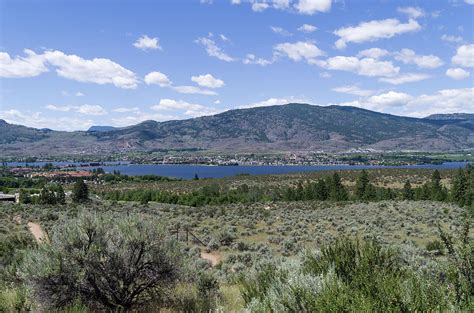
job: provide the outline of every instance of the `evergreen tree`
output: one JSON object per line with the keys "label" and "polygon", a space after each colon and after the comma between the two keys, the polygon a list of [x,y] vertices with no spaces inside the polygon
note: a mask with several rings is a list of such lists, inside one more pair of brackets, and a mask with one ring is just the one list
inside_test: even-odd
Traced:
{"label": "evergreen tree", "polygon": [[402,193],[402,196],[404,200],[414,200],[414,192],[411,186],[411,184],[409,180],[407,180],[404,185]]}
{"label": "evergreen tree", "polygon": [[451,193],[450,197],[452,201],[456,203],[460,206],[464,206],[466,198],[467,183],[468,183],[466,175],[464,171],[460,168],[457,172],[453,179],[452,184]]}
{"label": "evergreen tree", "polygon": [[326,183],[323,179],[319,179],[315,186],[315,199],[323,201],[328,199],[328,188]]}
{"label": "evergreen tree", "polygon": [[367,171],[366,170],[362,170],[362,171],[358,177],[356,183],[355,190],[355,194],[358,199],[367,199],[367,189],[370,183]]}
{"label": "evergreen tree", "polygon": [[56,198],[56,197],[53,191],[49,188],[45,186],[41,191],[38,199],[38,203],[41,204],[49,205],[53,205],[57,203]]}
{"label": "evergreen tree", "polygon": [[73,188],[72,197],[73,202],[78,203],[87,202],[89,199],[89,193],[88,188],[84,181],[82,179],[78,179],[75,184]]}
{"label": "evergreen tree", "polygon": [[348,199],[348,195],[346,190],[342,184],[341,181],[340,177],[337,173],[337,172],[333,174],[330,185],[330,189],[329,196],[330,194],[330,199],[334,201],[344,201]]}
{"label": "evergreen tree", "polygon": [[32,202],[32,200],[30,194],[23,189],[21,189],[19,195],[19,202],[23,204],[28,204]]}
{"label": "evergreen tree", "polygon": [[441,185],[441,176],[438,170],[435,170],[432,175],[431,180],[431,184],[430,197],[428,197],[432,200],[438,201],[442,201],[446,200],[447,193],[445,188]]}
{"label": "evergreen tree", "polygon": [[57,185],[59,186],[56,189],[56,201],[57,203],[62,205],[66,204],[66,196],[63,187],[61,185]]}

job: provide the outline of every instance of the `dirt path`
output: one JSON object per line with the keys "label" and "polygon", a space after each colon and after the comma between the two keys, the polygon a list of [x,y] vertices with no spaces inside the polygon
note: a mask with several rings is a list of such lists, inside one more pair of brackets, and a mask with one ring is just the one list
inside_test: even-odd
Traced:
{"label": "dirt path", "polygon": [[221,260],[221,255],[217,252],[205,253],[207,252],[202,251],[201,254],[201,258],[207,260],[211,262],[212,266],[216,266]]}
{"label": "dirt path", "polygon": [[29,230],[32,234],[37,242],[40,243],[47,241],[47,235],[44,233],[39,224],[31,222],[28,222],[27,227],[28,225]]}

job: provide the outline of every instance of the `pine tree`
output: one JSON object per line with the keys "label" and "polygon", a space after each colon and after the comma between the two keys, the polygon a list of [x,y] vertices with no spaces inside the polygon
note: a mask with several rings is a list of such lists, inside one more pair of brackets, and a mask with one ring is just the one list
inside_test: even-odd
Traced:
{"label": "pine tree", "polygon": [[403,189],[402,194],[404,200],[414,200],[414,192],[411,186],[411,184],[409,180],[407,180],[404,185]]}
{"label": "pine tree", "polygon": [[23,204],[28,204],[32,202],[32,200],[30,194],[23,189],[21,189],[19,195],[19,202]]}
{"label": "pine tree", "polygon": [[447,193],[445,189],[441,184],[441,176],[438,170],[435,170],[432,175],[431,181],[430,192],[430,197],[429,197],[431,200],[442,201],[446,200]]}
{"label": "pine tree", "polygon": [[465,172],[460,168],[457,172],[453,179],[450,197],[452,201],[456,203],[460,206],[464,206],[466,198],[467,177],[466,176]]}
{"label": "pine tree", "polygon": [[367,190],[370,183],[367,171],[363,170],[362,171],[358,177],[356,183],[355,190],[355,194],[358,199],[367,199],[368,197]]}
{"label": "pine tree", "polygon": [[82,179],[78,179],[80,180],[77,180],[73,188],[72,197],[73,202],[78,203],[87,202],[89,199],[89,193],[87,185],[86,185]]}
{"label": "pine tree", "polygon": [[57,203],[62,205],[66,204],[66,196],[63,187],[60,185],[59,184],[56,190],[56,201]]}
{"label": "pine tree", "polygon": [[328,188],[325,181],[323,179],[319,179],[315,186],[315,199],[323,201],[328,199]]}
{"label": "pine tree", "polygon": [[348,199],[348,195],[346,190],[342,184],[339,176],[336,171],[333,175],[330,185],[330,189],[329,196],[330,194],[330,199],[334,201],[344,201]]}

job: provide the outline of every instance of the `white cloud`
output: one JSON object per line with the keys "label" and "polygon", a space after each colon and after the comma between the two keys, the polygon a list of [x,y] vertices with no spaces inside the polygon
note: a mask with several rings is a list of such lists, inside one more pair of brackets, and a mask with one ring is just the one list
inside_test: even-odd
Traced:
{"label": "white cloud", "polygon": [[198,87],[192,86],[172,86],[171,88],[176,91],[183,94],[195,94],[208,95],[212,96],[217,95],[217,93],[211,90],[202,89]]}
{"label": "white cloud", "polygon": [[456,113],[461,112],[470,113],[474,113],[474,106],[472,106],[474,99],[474,88],[466,88],[462,89],[450,89],[440,90],[432,94],[428,95],[412,96],[405,93],[392,91],[379,95],[373,96],[364,100],[341,103],[338,105],[347,105],[354,106],[386,113],[394,114],[417,117],[423,117],[437,113]]}
{"label": "white cloud", "polygon": [[83,114],[90,115],[104,115],[107,113],[106,110],[99,105],[90,105],[87,104],[77,107],[76,112]]}
{"label": "white cloud", "polygon": [[432,77],[431,76],[427,74],[419,73],[405,73],[407,74],[402,74],[395,77],[387,78],[380,78],[379,81],[389,83],[394,85],[398,85],[406,83],[415,82],[428,79]]}
{"label": "white cloud", "polygon": [[159,39],[155,37],[151,38],[146,35],[142,35],[141,37],[137,39],[137,41],[132,45],[137,48],[145,51],[150,50],[155,50],[157,49],[162,50],[162,48],[159,44]]}
{"label": "white cloud", "polygon": [[256,12],[260,12],[265,10],[270,6],[267,3],[263,2],[254,2],[252,5],[252,10]]}
{"label": "white cloud", "polygon": [[144,80],[147,85],[159,85],[160,87],[164,87],[169,86],[172,84],[171,80],[163,73],[156,71],[154,71],[149,73],[145,76]]}
{"label": "white cloud", "polygon": [[85,94],[79,91],[80,92],[76,92],[75,96],[78,97],[79,97],[85,96]]}
{"label": "white cloud", "polygon": [[461,68],[450,68],[446,71],[446,75],[451,78],[457,80],[461,80],[466,78],[470,76],[470,72],[468,72]]}
{"label": "white cloud", "polygon": [[288,104],[289,103],[304,103],[311,102],[307,100],[309,99],[307,99],[291,97],[287,98],[271,98],[261,101],[244,105],[239,106],[238,108],[241,109],[259,107],[271,106]]}
{"label": "white cloud", "polygon": [[346,47],[347,43],[351,42],[358,43],[374,41],[385,38],[389,38],[400,34],[419,30],[421,27],[415,19],[411,19],[406,23],[402,23],[396,19],[386,19],[384,20],[375,20],[367,22],[361,22],[358,26],[341,28],[335,31],[334,34],[340,37],[335,44],[337,48],[341,49]]}
{"label": "white cloud", "polygon": [[289,8],[290,2],[290,0],[273,0],[273,4],[272,4],[274,8],[279,9],[285,9]]}
{"label": "white cloud", "polygon": [[317,12],[327,12],[331,9],[331,5],[332,1],[330,0],[299,0],[294,6],[297,11],[301,14],[305,14],[310,15],[314,14]]}
{"label": "white cloud", "polygon": [[448,35],[444,34],[441,36],[441,40],[452,43],[460,43],[464,42],[464,39],[460,36]]}
{"label": "white cloud", "polygon": [[72,107],[70,106],[58,106],[51,104],[50,104],[45,107],[45,108],[49,110],[61,112],[67,112],[71,111]]}
{"label": "white cloud", "polygon": [[138,107],[126,108],[128,107],[121,107],[111,110],[112,112],[119,113],[129,113],[133,112],[137,113],[141,111],[140,110]]}
{"label": "white cloud", "polygon": [[408,15],[408,17],[415,19],[421,17],[423,17],[425,14],[423,10],[421,8],[417,7],[400,7],[396,9],[399,12]]}
{"label": "white cloud", "polygon": [[318,28],[313,25],[308,24],[304,24],[297,29],[297,30],[305,33],[311,33],[316,31],[317,29]]}
{"label": "white cloud", "polygon": [[474,4],[474,0],[464,0],[465,3],[473,5]]}
{"label": "white cloud", "polygon": [[421,68],[427,68],[431,69],[436,68],[443,65],[443,61],[438,57],[434,55],[417,55],[413,50],[407,49],[403,49],[399,52],[395,53],[395,59],[402,62],[406,64],[415,64]]}
{"label": "white cloud", "polygon": [[474,106],[471,104],[474,103],[474,88],[465,88],[463,89],[447,89],[438,91],[430,95],[421,95],[410,101],[407,113],[408,115],[413,116],[422,117],[437,113],[457,113],[461,112],[470,113],[474,113]]}
{"label": "white cloud", "polygon": [[91,60],[84,59],[76,55],[67,55],[60,51],[47,51],[42,56],[44,60],[56,68],[56,72],[59,76],[81,82],[101,84],[112,84],[120,88],[129,89],[133,89],[137,87],[138,80],[135,73],[108,59],[100,58],[95,58]]}
{"label": "white cloud", "polygon": [[286,30],[281,27],[270,26],[270,27],[273,32],[282,36],[291,36],[292,34]]}
{"label": "white cloud", "polygon": [[191,80],[199,85],[199,86],[211,88],[220,88],[224,86],[225,84],[223,80],[215,78],[211,74],[207,74],[205,75],[193,76],[192,75]]}
{"label": "white cloud", "polygon": [[185,110],[184,115],[195,117],[199,116],[215,114],[219,112],[217,110],[203,106],[204,105],[189,103],[181,100],[165,99],[161,99],[159,104],[152,106],[151,109],[156,111],[165,110]]}
{"label": "white cloud", "polygon": [[56,130],[64,130],[68,131],[79,130],[85,130],[91,127],[94,123],[92,120],[73,117],[59,117],[49,118],[43,116],[42,112],[22,112],[18,110],[11,109],[11,110],[0,111],[0,117],[10,123],[24,125],[29,127],[42,128],[52,128]]}
{"label": "white cloud", "polygon": [[369,58],[364,58],[360,59],[356,57],[339,56],[335,56],[319,63],[319,65],[325,68],[332,70],[336,70],[347,71],[355,73],[359,75],[373,77],[377,76],[390,77],[397,75],[399,72],[399,67],[395,67],[390,61],[379,61],[375,59]]}
{"label": "white cloud", "polygon": [[265,66],[273,63],[274,62],[273,58],[272,60],[268,60],[263,58],[258,58],[253,54],[247,54],[245,58],[241,61],[245,64],[255,64],[263,66]]}
{"label": "white cloud", "polygon": [[357,56],[360,57],[366,57],[370,58],[377,59],[381,58],[389,54],[389,51],[385,50],[386,49],[375,48],[371,48],[369,49],[363,50],[358,53]]}
{"label": "white cloud", "polygon": [[308,41],[304,42],[300,41],[293,43],[282,43],[278,44],[273,48],[274,52],[277,56],[283,55],[289,58],[294,61],[299,61],[303,60],[308,61],[314,60],[317,57],[324,55],[324,53],[313,43]]}
{"label": "white cloud", "polygon": [[215,41],[208,37],[201,37],[196,40],[196,42],[204,47],[209,56],[215,57],[222,61],[229,62],[236,61],[236,59],[235,59],[224,52],[221,48],[216,45]]}
{"label": "white cloud", "polygon": [[455,64],[459,65],[463,67],[474,67],[474,44],[469,44],[467,45],[463,45],[457,48],[456,54],[452,57],[452,63]]}
{"label": "white cloud", "polygon": [[405,93],[392,91],[383,94],[372,96],[368,99],[368,102],[374,110],[382,110],[387,107],[397,107],[407,105],[405,104],[413,98],[413,97]]}
{"label": "white cloud", "polygon": [[373,90],[365,90],[355,85],[352,85],[348,86],[344,86],[333,88],[332,90],[339,93],[343,93],[360,96],[365,97],[369,96],[375,93],[375,91]]}
{"label": "white cloud", "polygon": [[25,49],[24,52],[27,56],[25,57],[16,56],[15,58],[11,58],[9,54],[4,52],[0,52],[0,77],[9,78],[17,78],[32,77],[37,76],[43,73],[48,71],[48,69],[45,65],[43,57],[28,49]]}
{"label": "white cloud", "polygon": [[107,112],[104,108],[99,105],[90,105],[86,104],[79,106],[59,106],[51,104],[50,104],[45,107],[45,108],[52,111],[63,112],[76,112],[81,114],[90,115],[103,115],[107,114]]}

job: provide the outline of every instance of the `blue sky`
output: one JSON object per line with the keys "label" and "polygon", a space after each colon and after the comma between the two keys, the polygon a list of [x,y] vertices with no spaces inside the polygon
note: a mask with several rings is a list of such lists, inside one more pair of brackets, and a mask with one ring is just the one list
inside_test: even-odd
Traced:
{"label": "blue sky", "polygon": [[474,113],[473,71],[474,63],[474,0],[429,1],[347,0],[286,0],[142,1],[44,1],[0,0],[0,117],[12,123],[63,130],[86,129],[92,125],[126,126],[150,119],[159,120],[182,119],[222,112],[228,109],[300,102],[322,105],[350,105],[393,114],[421,117],[434,113],[467,112]]}

